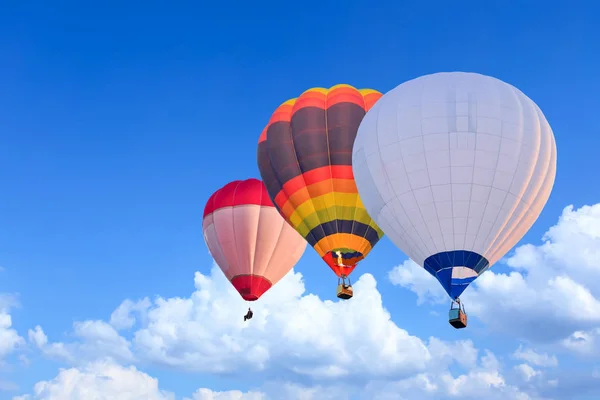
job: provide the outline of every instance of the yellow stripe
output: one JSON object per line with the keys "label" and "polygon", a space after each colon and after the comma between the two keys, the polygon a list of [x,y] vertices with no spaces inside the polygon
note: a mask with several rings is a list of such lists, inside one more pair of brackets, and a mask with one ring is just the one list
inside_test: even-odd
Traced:
{"label": "yellow stripe", "polygon": [[282,103],[281,106],[285,105],[289,105],[293,106],[295,103],[297,99],[298,98],[294,98],[290,99]]}
{"label": "yellow stripe", "polygon": [[360,89],[359,92],[364,96],[375,93],[375,94],[379,94],[381,93],[377,91],[372,89]]}
{"label": "yellow stripe", "polygon": [[314,87],[307,90],[306,90],[301,94],[304,94],[310,92],[318,92],[323,94],[327,94],[328,93],[328,89],[321,87]]}
{"label": "yellow stripe", "polygon": [[332,91],[339,88],[348,88],[359,91],[359,90],[354,87],[354,86],[347,84],[337,84],[333,86],[328,90],[331,91]]}
{"label": "yellow stripe", "polygon": [[347,193],[331,192],[320,196],[311,198],[296,207],[293,213],[289,216],[289,220],[292,224],[292,226],[297,226],[302,223],[302,220],[312,214],[319,211],[338,206],[343,207],[356,207],[358,195],[358,193]]}

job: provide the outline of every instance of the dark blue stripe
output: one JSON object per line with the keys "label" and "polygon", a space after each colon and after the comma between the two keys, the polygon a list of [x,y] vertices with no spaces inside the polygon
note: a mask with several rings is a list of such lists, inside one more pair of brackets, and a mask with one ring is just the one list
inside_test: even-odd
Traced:
{"label": "dark blue stripe", "polygon": [[489,265],[489,261],[484,257],[475,252],[463,250],[456,250],[437,253],[427,258],[424,262],[424,268],[433,276],[438,280],[451,298],[455,299],[460,296],[470,283],[476,279],[476,277],[463,279],[452,279],[452,271],[453,267],[459,267],[463,266],[472,269],[478,274]]}

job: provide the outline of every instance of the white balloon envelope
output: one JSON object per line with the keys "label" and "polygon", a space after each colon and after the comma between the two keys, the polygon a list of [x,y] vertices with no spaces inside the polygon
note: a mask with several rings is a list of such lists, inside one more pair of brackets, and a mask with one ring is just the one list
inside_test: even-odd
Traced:
{"label": "white balloon envelope", "polygon": [[474,73],[450,72],[423,76],[404,83],[385,94],[366,115],[361,123],[353,149],[353,172],[360,196],[369,214],[397,247],[436,278],[453,300],[458,298],[468,285],[510,250],[526,233],[540,214],[551,193],[556,171],[556,147],[553,132],[542,112],[534,102],[516,88],[495,78]]}

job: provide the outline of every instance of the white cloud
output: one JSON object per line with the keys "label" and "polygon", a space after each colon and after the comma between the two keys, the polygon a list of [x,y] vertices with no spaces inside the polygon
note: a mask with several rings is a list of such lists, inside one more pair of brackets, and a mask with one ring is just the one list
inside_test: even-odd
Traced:
{"label": "white cloud", "polygon": [[[104,400],[108,399],[129,400],[174,400],[175,396],[173,393],[160,389],[158,380],[139,370],[134,366],[124,367],[109,359],[94,361],[78,368],[61,369],[56,377],[47,381],[40,381],[34,385],[33,394],[29,394],[13,397],[13,400]],[[266,400],[265,394],[258,392],[249,392],[245,393],[237,390],[216,392],[205,388],[200,388],[189,398],[185,396],[184,400]]]}
{"label": "white cloud", "polygon": [[404,380],[382,385],[375,383],[371,386],[372,391],[369,396],[361,397],[367,399],[389,399],[424,400],[460,398],[465,399],[479,399],[483,398],[497,400],[505,399],[524,400],[537,399],[537,396],[527,394],[515,386],[508,383],[502,373],[500,364],[492,352],[486,351],[477,364],[467,372],[454,376],[448,370],[437,374],[426,372]]}
{"label": "white cloud", "polygon": [[209,389],[205,388],[201,388],[194,393],[191,398],[186,398],[183,400],[266,400],[267,398],[266,394],[259,392],[254,391],[248,392],[243,392],[238,390],[224,391],[213,391]]}
{"label": "white cloud", "polygon": [[[410,400],[439,399],[461,396],[465,398],[479,398],[526,399],[533,398],[508,381],[494,355],[486,351],[482,357],[470,340],[446,341],[433,337],[423,340],[411,335],[393,322],[384,307],[373,276],[365,274],[354,284],[355,296],[352,301],[324,301],[311,294],[306,294],[300,274],[292,272],[253,306],[254,318],[247,324],[242,320],[247,306],[215,266],[208,277],[197,272],[194,280],[196,289],[189,297],[123,302],[110,317],[111,324],[101,321],[87,321],[74,323],[73,342],[50,342],[40,326],[29,331],[29,340],[46,355],[70,363],[75,367],[63,371],[54,380],[36,386],[34,395],[41,399],[52,388],[57,391],[61,381],[97,386],[100,367],[119,372],[116,362],[161,366],[202,373],[241,373],[259,385],[259,389],[249,392],[231,391],[220,393],[201,388],[189,399],[269,399],[288,398],[324,400],[361,398],[368,399],[402,398]],[[92,362],[108,355],[115,361]],[[169,398],[167,392],[156,392],[156,398]],[[114,388],[127,384],[115,382]]]}
{"label": "white cloud", "polygon": [[124,362],[133,362],[135,359],[130,349],[130,342],[121,336],[112,326],[105,322],[101,321],[87,321],[74,323],[73,335],[81,341],[66,344],[61,342],[49,343],[47,337],[42,328],[38,326],[28,331],[28,341],[38,348],[48,357],[72,363],[80,363],[96,359],[101,356],[108,357]]}
{"label": "white cloud", "polygon": [[111,315],[110,320],[110,324],[118,330],[131,329],[134,325],[136,321],[134,314],[140,315],[144,315],[145,311],[151,306],[151,302],[147,297],[137,302],[134,302],[130,300],[125,300]]}
{"label": "white cloud", "polygon": [[[568,343],[563,340],[576,332],[585,332],[600,326],[600,204],[574,209],[571,205],[565,208],[557,224],[549,229],[543,237],[543,243],[538,246],[528,244],[520,246],[507,258],[506,263],[512,270],[507,273],[494,272],[494,268],[481,276],[461,297],[467,308],[467,312],[483,321],[490,327],[503,333],[540,342],[562,342],[569,349]],[[438,282],[425,271],[411,261],[407,261],[402,265],[395,268],[389,273],[392,283],[408,288],[417,294],[419,301],[435,303],[448,301]]]}
{"label": "white cloud", "polygon": [[131,400],[175,400],[174,394],[159,389],[157,380],[138,370],[134,367],[123,367],[109,360],[93,362],[80,369],[76,368],[62,369],[54,379],[47,381],[41,381],[35,384],[32,395],[17,396],[12,400],[103,400],[108,399]]}
{"label": "white cloud", "polygon": [[589,357],[597,357],[600,352],[600,328],[596,328],[586,331],[576,331],[561,341],[562,345],[566,348],[582,356]]}
{"label": "white cloud", "polygon": [[244,323],[245,304],[215,266],[210,277],[196,272],[195,279],[196,291],[188,298],[156,299],[153,303],[146,299],[139,302],[125,301],[111,316],[111,323],[120,328],[138,326],[130,335],[131,341],[122,338],[113,326],[101,321],[76,322],[74,335],[80,339],[72,343],[48,343],[41,327],[30,331],[30,340],[48,355],[61,358],[71,362],[89,360],[101,354],[123,361],[130,361],[136,358],[143,362],[200,372],[222,373],[240,371],[257,372],[271,369],[291,374],[315,378],[334,379],[353,376],[365,379],[371,376],[403,377],[426,369],[433,357],[428,345],[394,324],[384,307],[374,279],[370,274],[363,275],[354,286],[356,295],[351,302],[322,301],[315,295],[302,295],[305,289],[299,273],[291,273],[254,305],[254,318],[248,323]]}
{"label": "white cloud", "polygon": [[16,350],[25,343],[24,339],[18,334],[16,330],[12,328],[12,318],[9,311],[18,304],[15,296],[7,294],[0,294],[0,362],[8,355]]}
{"label": "white cloud", "polygon": [[426,302],[438,304],[449,304],[450,302],[447,294],[438,281],[434,279],[431,275],[413,261],[409,259],[393,269],[388,273],[388,278],[393,284],[407,288],[417,294],[418,298],[417,303],[420,305]]}
{"label": "white cloud", "polygon": [[523,378],[525,381],[529,381],[536,376],[540,375],[540,371],[535,370],[534,368],[527,364],[523,363],[518,365],[514,367],[519,373]]}
{"label": "white cloud", "polygon": [[[404,379],[393,381],[376,380],[364,385],[357,385],[352,381],[341,383],[337,382],[322,385],[306,386],[296,383],[276,381],[266,382],[261,388],[245,392],[238,390],[218,391],[202,388],[182,400],[269,400],[288,399],[309,400],[392,399],[415,400],[440,400],[456,398],[471,399],[523,400],[538,399],[521,391],[516,387],[507,383],[500,371],[500,365],[493,354],[487,352],[480,358],[475,360],[475,364],[469,372],[455,376],[446,370],[441,369],[439,373],[425,372]],[[124,367],[107,358],[69,369],[61,369],[56,377],[50,380],[36,383],[31,394],[14,397],[13,400],[103,400],[112,398],[122,400],[175,400],[175,394],[161,389],[158,380],[132,366]]]}
{"label": "white cloud", "polygon": [[514,358],[528,362],[530,364],[541,367],[554,367],[558,366],[558,358],[554,355],[549,355],[546,353],[539,353],[530,348],[524,349],[521,345],[513,354]]}

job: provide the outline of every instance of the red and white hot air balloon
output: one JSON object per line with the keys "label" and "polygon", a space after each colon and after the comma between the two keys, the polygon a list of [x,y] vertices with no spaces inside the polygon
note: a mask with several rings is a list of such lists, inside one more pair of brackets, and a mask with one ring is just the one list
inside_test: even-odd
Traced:
{"label": "red and white hot air balloon", "polygon": [[232,181],[215,192],[209,199],[205,207],[203,221],[204,239],[212,256],[225,275],[245,301],[255,301],[289,272],[302,256],[307,243],[283,218],[273,204],[262,181],[255,179]]}

